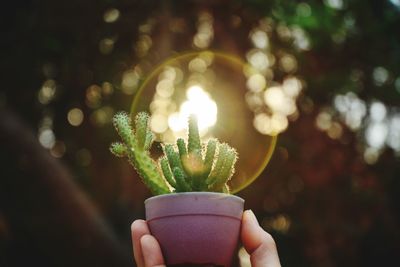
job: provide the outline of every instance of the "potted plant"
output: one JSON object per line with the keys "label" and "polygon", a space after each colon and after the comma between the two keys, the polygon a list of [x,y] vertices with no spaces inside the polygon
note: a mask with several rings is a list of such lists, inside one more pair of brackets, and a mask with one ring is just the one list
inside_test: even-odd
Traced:
{"label": "potted plant", "polygon": [[113,143],[110,148],[111,152],[118,157],[126,157],[136,170],[143,181],[155,196],[145,200],[146,217],[150,230],[160,244],[167,265],[177,265],[186,266],[194,264],[207,264],[219,266],[230,266],[238,243],[244,200],[236,196],[230,195],[227,183],[233,175],[237,154],[235,150],[225,143],[221,143],[216,139],[209,139],[206,145],[201,143],[196,119],[193,115],[189,117],[188,142],[181,138],[177,140],[176,144],[162,144],[164,155],[156,161],[151,157],[149,150],[154,139],[154,135],[150,130],[148,124],[149,114],[142,112],[137,114],[135,118],[135,129],[133,129],[129,115],[122,112],[114,115],[113,122],[123,142]]}

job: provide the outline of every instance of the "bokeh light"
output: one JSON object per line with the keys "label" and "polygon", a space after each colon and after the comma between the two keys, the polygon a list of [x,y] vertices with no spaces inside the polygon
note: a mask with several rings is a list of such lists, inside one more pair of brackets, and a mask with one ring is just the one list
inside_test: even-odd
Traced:
{"label": "bokeh light", "polygon": [[38,101],[42,104],[47,104],[51,102],[55,96],[56,92],[56,85],[55,81],[50,79],[51,80],[46,80],[43,84],[38,93]]}
{"label": "bokeh light", "polygon": [[342,9],[344,5],[344,4],[343,0],[324,0],[324,3],[328,6],[334,9]]}
{"label": "bokeh light", "polygon": [[84,116],[84,115],[81,109],[77,108],[74,108],[70,110],[67,115],[68,122],[73,126],[78,126],[83,122]]}
{"label": "bokeh light", "polygon": [[400,8],[400,0],[389,0],[392,4],[398,8]]}
{"label": "bokeh light", "polygon": [[52,148],[55,143],[55,137],[54,132],[50,129],[45,129],[41,131],[40,130],[39,137],[39,141],[42,146],[48,149]]}
{"label": "bokeh light", "polygon": [[109,8],[111,9],[106,10],[103,17],[104,21],[108,23],[113,23],[119,19],[120,15],[120,14],[119,10],[114,8]]}
{"label": "bokeh light", "polygon": [[[375,164],[386,147],[391,148],[396,154],[400,154],[399,127],[399,118],[400,114],[397,110],[387,106],[382,102],[374,100],[368,103],[360,98],[353,92],[349,92],[344,95],[339,94],[334,97],[333,104],[334,109],[322,110],[316,118],[316,125],[320,130],[324,131],[333,139],[339,139],[343,133],[343,128],[339,122],[340,121],[352,131],[357,132],[361,135],[360,146],[363,152],[363,157],[366,163],[371,164]],[[386,71],[382,68],[375,68],[373,74],[374,82],[376,86],[381,86],[387,80]],[[340,115],[338,120],[336,114]]]}
{"label": "bokeh light", "polygon": [[198,48],[203,49],[207,48],[210,44],[213,39],[214,35],[213,22],[213,18],[211,14],[207,12],[202,12],[198,15],[197,28],[197,32],[194,37],[193,40],[193,45]]}
{"label": "bokeh light", "polygon": [[113,38],[105,38],[101,40],[99,44],[99,49],[101,53],[107,55],[105,54],[109,54],[113,51],[115,40]]}

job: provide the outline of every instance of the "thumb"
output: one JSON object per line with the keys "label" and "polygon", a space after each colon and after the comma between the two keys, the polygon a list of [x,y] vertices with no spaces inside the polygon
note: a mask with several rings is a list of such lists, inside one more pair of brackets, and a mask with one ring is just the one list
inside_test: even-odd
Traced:
{"label": "thumb", "polygon": [[252,267],[281,267],[277,251],[275,242],[270,234],[264,231],[260,226],[254,214],[251,210],[246,210],[243,214],[241,235],[241,239],[246,251],[250,254],[250,258]]}

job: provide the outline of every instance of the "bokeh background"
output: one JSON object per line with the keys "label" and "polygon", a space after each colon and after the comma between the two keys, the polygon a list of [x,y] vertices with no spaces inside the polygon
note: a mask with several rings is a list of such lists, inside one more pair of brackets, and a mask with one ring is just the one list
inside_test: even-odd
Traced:
{"label": "bokeh background", "polygon": [[[141,1],[127,0],[77,1],[24,0],[2,2],[1,61],[0,122],[0,266],[134,266],[131,254],[130,223],[135,219],[144,217],[143,201],[151,195],[128,164],[111,156],[107,148],[117,137],[110,122],[113,114],[119,110],[129,110],[137,89],[148,73],[167,58],[186,51],[221,50],[241,58],[252,71],[245,72],[248,92],[243,102],[255,113],[251,123],[259,133],[267,136],[279,133],[278,142],[270,164],[254,183],[237,194],[246,199],[246,207],[254,211],[263,227],[275,237],[283,266],[394,266],[400,249],[400,1],[396,0],[223,1]],[[247,145],[256,153],[264,148],[249,140]]]}

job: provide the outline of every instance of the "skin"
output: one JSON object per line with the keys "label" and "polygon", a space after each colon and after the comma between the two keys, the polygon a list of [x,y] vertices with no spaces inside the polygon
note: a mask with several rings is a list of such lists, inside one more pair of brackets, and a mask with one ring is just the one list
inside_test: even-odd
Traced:
{"label": "skin", "polygon": [[[251,210],[248,210],[243,213],[241,233],[241,240],[244,247],[250,255],[252,267],[281,267],[275,242],[271,235],[264,231],[259,224],[254,214]],[[137,220],[132,223],[131,229],[134,257],[138,267],[166,267],[160,247],[156,239],[151,235],[148,227],[146,221],[142,220]]]}

